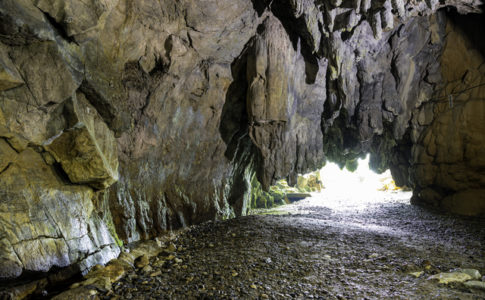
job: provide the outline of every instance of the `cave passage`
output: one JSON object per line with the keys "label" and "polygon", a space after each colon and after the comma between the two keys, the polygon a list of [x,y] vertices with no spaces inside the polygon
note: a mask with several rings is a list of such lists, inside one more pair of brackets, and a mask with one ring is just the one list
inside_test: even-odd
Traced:
{"label": "cave passage", "polygon": [[[90,299],[428,299],[485,299],[485,49],[484,0],[331,0],[188,0],[166,1],[95,0],[83,1],[39,0],[0,0],[0,299],[53,298],[59,300]],[[329,163],[324,171],[305,174],[323,167],[327,160],[346,167],[343,171]],[[357,159],[368,152],[371,158],[359,163]],[[363,168],[368,164],[382,176]]]}

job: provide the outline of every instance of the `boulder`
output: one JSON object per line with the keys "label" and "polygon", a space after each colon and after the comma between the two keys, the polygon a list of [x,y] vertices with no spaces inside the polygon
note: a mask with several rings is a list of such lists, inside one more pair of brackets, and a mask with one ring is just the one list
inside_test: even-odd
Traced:
{"label": "boulder", "polygon": [[65,105],[69,113],[69,124],[72,126],[57,136],[48,141],[44,146],[61,165],[63,169],[69,177],[71,182],[81,184],[87,184],[98,189],[105,189],[118,180],[118,166],[117,145],[113,133],[103,121],[94,107],[90,104],[82,93],[78,93]]}
{"label": "boulder", "polygon": [[[0,242],[0,278],[17,277],[25,270],[47,272],[53,267],[65,267],[72,264],[78,264],[81,271],[94,264],[107,262],[119,253],[119,249],[116,244],[108,229],[94,210],[93,202],[94,194],[91,188],[84,186],[70,185],[66,183],[53,166],[46,165],[41,154],[29,148],[19,153],[7,150],[5,143],[0,138],[0,144],[3,149],[2,158],[7,160],[8,167],[0,171],[1,200],[0,207],[0,231],[2,235]],[[32,180],[36,181],[35,185],[31,184]]]}

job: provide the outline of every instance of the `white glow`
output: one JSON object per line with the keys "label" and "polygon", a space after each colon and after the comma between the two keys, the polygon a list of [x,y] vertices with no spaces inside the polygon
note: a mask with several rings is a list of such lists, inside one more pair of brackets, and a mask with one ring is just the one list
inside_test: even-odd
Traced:
{"label": "white glow", "polygon": [[327,163],[325,167],[320,172],[323,184],[325,188],[322,192],[325,193],[337,193],[342,196],[347,195],[349,196],[354,195],[366,195],[370,193],[374,193],[383,186],[383,182],[391,181],[392,179],[389,169],[380,175],[369,169],[369,155],[364,159],[358,159],[358,167],[354,172],[350,172],[345,168],[341,170],[335,163]]}

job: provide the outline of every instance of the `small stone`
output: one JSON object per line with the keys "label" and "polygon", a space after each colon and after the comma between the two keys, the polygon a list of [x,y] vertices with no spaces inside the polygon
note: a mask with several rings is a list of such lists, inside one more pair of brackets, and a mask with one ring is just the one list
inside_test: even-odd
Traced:
{"label": "small stone", "polygon": [[327,260],[330,260],[331,258],[331,256],[329,255],[324,255],[323,258]]}
{"label": "small stone", "polygon": [[270,298],[269,297],[268,295],[263,293],[262,295],[261,293],[261,298],[266,299]]}
{"label": "small stone", "polygon": [[215,247],[213,246],[215,245],[211,243],[210,242],[208,246],[211,248]]}
{"label": "small stone", "polygon": [[165,263],[165,261],[161,259],[157,260],[153,265],[154,267],[158,267],[158,268],[163,266]]}
{"label": "small stone", "polygon": [[174,255],[170,255],[165,258],[167,260],[174,260],[175,258],[175,256]]}
{"label": "small stone", "polygon": [[82,283],[75,283],[73,284],[68,288],[73,289],[78,288],[81,284]]}
{"label": "small stone", "polygon": [[237,272],[233,272],[231,275],[234,277],[238,276],[238,273]]}
{"label": "small stone", "polygon": [[153,271],[153,268],[150,266],[148,265],[144,267],[143,266],[142,271],[144,273],[149,273]]}
{"label": "small stone", "polygon": [[418,272],[411,272],[407,274],[411,275],[415,277],[418,278],[424,273],[424,271],[420,271]]}
{"label": "small stone", "polygon": [[182,259],[176,258],[174,259],[175,263],[181,263],[184,261]]}
{"label": "small stone", "polygon": [[232,237],[236,237],[236,234],[234,233],[231,234]]}
{"label": "small stone", "polygon": [[158,238],[155,238],[155,242],[156,242],[158,247],[163,248],[164,244],[161,238],[160,237],[156,237]]}
{"label": "small stone", "polygon": [[485,290],[485,282],[473,280],[471,281],[465,282],[464,284],[466,287],[480,289]]}
{"label": "small stone", "polygon": [[254,284],[252,284],[251,283],[250,288],[255,289],[257,289],[257,286]]}
{"label": "small stone", "polygon": [[368,256],[369,259],[376,258],[379,256],[377,253],[373,253]]}
{"label": "small stone", "polygon": [[469,275],[465,273],[459,272],[451,272],[449,273],[440,273],[429,277],[428,280],[439,280],[439,283],[448,284],[448,283],[457,282],[464,282],[473,278]]}
{"label": "small stone", "polygon": [[159,270],[157,271],[156,271],[150,274],[150,277],[155,277],[161,275],[162,272]]}
{"label": "small stone", "polygon": [[172,243],[171,242],[167,248],[167,251],[171,252],[175,252],[176,250],[176,246]]}
{"label": "small stone", "polygon": [[272,263],[272,261],[270,257],[267,257],[265,260],[266,263],[268,264]]}
{"label": "small stone", "polygon": [[142,268],[148,265],[149,263],[149,259],[147,255],[143,255],[141,256],[135,260],[135,267],[140,268]]}

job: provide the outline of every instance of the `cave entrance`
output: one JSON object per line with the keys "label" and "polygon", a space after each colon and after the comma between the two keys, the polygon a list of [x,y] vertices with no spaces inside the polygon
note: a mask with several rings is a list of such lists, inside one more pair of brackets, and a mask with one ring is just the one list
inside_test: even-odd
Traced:
{"label": "cave entrance", "polygon": [[397,202],[409,205],[412,194],[412,190],[406,187],[397,187],[389,169],[380,174],[370,169],[369,164],[370,155],[368,154],[364,159],[357,159],[354,165],[341,168],[336,164],[329,162],[320,170],[320,174],[324,187],[321,193],[315,194],[307,200],[313,204],[320,205],[336,210],[349,209],[355,210],[364,209],[367,207],[393,202]]}
{"label": "cave entrance", "polygon": [[401,188],[397,187],[393,179],[389,169],[380,174],[379,174],[369,168],[369,153],[365,158],[356,160],[351,166],[347,165],[341,169],[336,163],[328,162],[320,171],[320,175],[324,182],[324,187],[323,192],[339,195],[347,195],[351,196],[356,195],[360,196],[365,195],[371,196],[376,194],[376,192],[396,192],[401,190]]}
{"label": "cave entrance", "polygon": [[353,209],[364,208],[370,204],[374,204],[397,201],[408,204],[413,192],[408,188],[401,188],[396,185],[389,170],[379,174],[369,168],[369,153],[365,158],[356,160],[342,167],[329,161],[321,170],[303,175],[299,175],[296,185],[291,188],[285,180],[280,180],[266,192],[262,190],[261,186],[254,176],[252,183],[251,204],[251,209],[266,209],[294,203],[304,200],[306,206],[325,206],[334,209],[340,209],[351,207]]}

